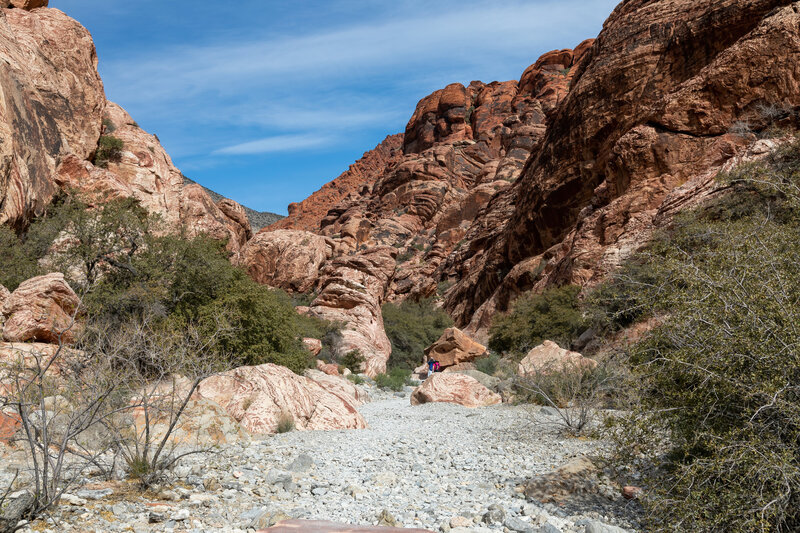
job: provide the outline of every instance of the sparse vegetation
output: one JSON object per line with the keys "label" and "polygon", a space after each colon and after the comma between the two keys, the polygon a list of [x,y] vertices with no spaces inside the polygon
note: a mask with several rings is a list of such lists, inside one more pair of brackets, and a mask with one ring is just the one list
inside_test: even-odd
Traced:
{"label": "sparse vegetation", "polygon": [[422,364],[424,359],[424,350],[439,338],[445,329],[452,326],[452,319],[442,310],[435,307],[430,299],[415,302],[407,300],[399,304],[387,303],[382,307],[385,330],[392,344],[392,353],[388,363],[389,367],[399,367],[412,370]]}
{"label": "sparse vegetation", "polygon": [[796,531],[800,526],[800,461],[796,450],[800,435],[800,396],[798,392],[800,353],[797,349],[797,325],[800,321],[800,281],[798,220],[800,215],[800,144],[796,141],[777,150],[766,161],[744,165],[719,179],[730,186],[731,194],[684,215],[650,245],[604,295],[611,324],[621,326],[637,318],[660,313],[666,321],[629,350],[633,375],[627,387],[642,399],[631,416],[620,418],[613,427],[623,464],[647,473],[648,496],[643,500],[650,513],[650,531]]}
{"label": "sparse vegetation", "polygon": [[290,432],[294,430],[296,426],[295,421],[291,413],[286,412],[282,412],[278,419],[277,424],[276,430],[278,434],[286,433]]}
{"label": "sparse vegetation", "polygon": [[94,164],[99,167],[104,168],[108,167],[109,162],[119,162],[121,159],[122,151],[124,147],[124,142],[118,138],[107,134],[100,137],[98,144],[98,148],[95,155]]}
{"label": "sparse vegetation", "polygon": [[406,385],[410,384],[411,371],[405,368],[395,367],[389,369],[387,373],[377,375],[375,379],[377,386],[381,388],[386,388],[395,391],[401,391]]}
{"label": "sparse vegetation", "polygon": [[520,357],[545,340],[550,340],[564,346],[586,329],[587,323],[578,300],[580,287],[568,285],[561,287],[548,289],[541,293],[524,295],[516,300],[510,313],[496,318],[490,330],[489,348],[499,353],[515,354]]}
{"label": "sparse vegetation", "polygon": [[353,374],[357,374],[361,372],[361,368],[365,360],[364,356],[361,354],[360,350],[352,350],[339,359],[339,364],[344,367],[349,369]]}

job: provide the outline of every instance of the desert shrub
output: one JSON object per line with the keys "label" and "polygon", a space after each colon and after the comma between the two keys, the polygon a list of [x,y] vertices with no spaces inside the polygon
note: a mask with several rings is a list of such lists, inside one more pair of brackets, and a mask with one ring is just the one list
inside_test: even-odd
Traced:
{"label": "desert shrub", "polygon": [[107,168],[109,162],[119,162],[121,159],[122,151],[124,147],[124,142],[120,139],[111,135],[102,135],[99,140],[98,144],[98,148],[95,155],[94,164],[99,167],[103,168]]}
{"label": "desert shrub", "polygon": [[496,352],[523,354],[547,339],[564,346],[586,329],[587,324],[578,300],[579,287],[570,285],[548,289],[541,293],[534,293],[521,296],[515,302],[510,313],[496,317],[490,329],[489,347]]}
{"label": "desert shrub", "polygon": [[0,224],[0,284],[13,292],[22,282],[39,274],[40,270],[35,257],[12,229]]}
{"label": "desert shrub", "polygon": [[394,391],[401,391],[406,385],[410,383],[411,371],[405,368],[397,367],[389,369],[387,373],[377,375],[375,379],[376,383],[379,388],[387,388]]}
{"label": "desert shrub", "polygon": [[364,379],[360,376],[357,374],[350,374],[345,377],[354,384],[356,385],[360,385],[364,383]]}
{"label": "desert shrub", "polygon": [[489,375],[494,375],[497,370],[498,363],[500,359],[499,355],[495,353],[491,353],[486,357],[481,358],[474,361],[476,369],[480,371]]}
{"label": "desert shrub", "polygon": [[630,400],[629,391],[623,389],[627,373],[616,358],[607,358],[595,367],[582,367],[573,364],[557,365],[542,368],[537,372],[515,379],[515,391],[518,401],[534,403],[555,408],[558,416],[554,419],[556,423],[572,434],[580,434],[591,428],[592,424],[600,420],[600,410],[612,408],[628,407]]}
{"label": "desert shrub", "polygon": [[338,362],[341,366],[349,369],[352,373],[357,374],[361,372],[361,368],[365,360],[365,359],[360,350],[356,349],[348,352],[339,358]]}
{"label": "desert shrub", "polygon": [[744,200],[730,197],[684,215],[638,257],[649,277],[639,278],[641,298],[648,300],[650,309],[663,312],[668,320],[630,350],[633,378],[629,384],[642,398],[632,417],[620,420],[615,434],[625,459],[648,475],[649,495],[644,501],[650,512],[652,531],[797,531],[800,527],[800,459],[797,452],[800,433],[800,353],[797,346],[797,325],[800,321],[800,255],[798,147],[796,143],[780,149],[765,162],[745,166],[720,178],[731,186],[731,195],[747,194]]}
{"label": "desert shrub", "polygon": [[276,429],[277,433],[286,433],[290,432],[294,430],[296,426],[295,420],[291,414],[287,412],[282,412],[279,417],[277,423]]}
{"label": "desert shrub", "polygon": [[392,353],[388,363],[389,367],[402,367],[412,370],[422,364],[424,360],[424,350],[439,338],[445,329],[452,326],[452,319],[443,311],[435,307],[429,298],[418,302],[406,301],[399,304],[386,303],[382,308],[385,329],[392,346]]}

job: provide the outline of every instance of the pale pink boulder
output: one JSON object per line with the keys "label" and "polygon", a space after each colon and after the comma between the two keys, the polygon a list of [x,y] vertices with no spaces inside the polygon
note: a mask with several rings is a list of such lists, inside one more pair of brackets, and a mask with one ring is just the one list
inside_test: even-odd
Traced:
{"label": "pale pink boulder", "polygon": [[329,375],[334,376],[339,376],[340,374],[339,369],[337,365],[332,363],[326,363],[321,360],[316,360],[316,366],[317,370],[321,371]]}
{"label": "pale pink boulder", "polygon": [[287,368],[272,363],[258,366],[245,366],[208,378],[201,383],[198,389],[199,394],[218,403],[251,434],[273,433],[277,430],[278,422],[283,414],[293,417],[297,430],[317,430],[362,429],[367,427],[366,422],[351,401],[331,392],[315,381],[306,377],[297,375]]}
{"label": "pale pink boulder", "polygon": [[364,390],[345,378],[336,375],[332,375],[319,370],[315,370],[309,369],[303,374],[310,379],[311,379],[330,392],[342,398],[357,407],[369,401],[369,396]]}
{"label": "pale pink boulder", "polygon": [[596,367],[598,363],[592,359],[584,357],[579,353],[563,349],[552,341],[545,341],[542,344],[532,349],[518,365],[518,374],[523,377],[527,377],[561,371],[592,369]]}
{"label": "pale pink boulder", "polygon": [[439,402],[456,403],[470,408],[491,406],[502,403],[502,398],[471,377],[463,374],[449,373],[435,373],[421,385],[413,391],[411,398],[411,405],[419,405],[424,403]]}
{"label": "pale pink boulder", "polygon": [[10,342],[24,342],[31,341],[51,343],[72,343],[79,329],[74,319],[81,300],[69,286],[61,273],[53,273],[30,279],[24,282],[5,300],[0,311],[5,318],[3,326],[3,338]]}

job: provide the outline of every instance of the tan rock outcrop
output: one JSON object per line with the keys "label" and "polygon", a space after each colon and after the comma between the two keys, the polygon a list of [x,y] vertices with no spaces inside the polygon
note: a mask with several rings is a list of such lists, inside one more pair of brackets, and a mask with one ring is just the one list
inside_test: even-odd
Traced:
{"label": "tan rock outcrop", "polygon": [[[95,151],[100,133],[105,97],[102,83],[96,69],[97,57],[91,36],[80,24],[56,9],[38,9],[33,11],[12,9],[0,11],[0,54],[4,59],[0,68],[0,138],[4,139],[0,147],[0,222],[23,227],[31,217],[42,212],[57,190],[53,178],[59,158],[72,153],[82,159],[88,159]],[[13,2],[31,9],[42,2]]]}
{"label": "tan rock outcrop", "polygon": [[490,406],[502,403],[501,397],[487,388],[474,378],[467,375],[456,373],[435,373],[412,392],[411,399],[411,405],[418,405],[433,402],[441,402],[456,403],[470,408]]}
{"label": "tan rock outcrop", "polygon": [[579,353],[563,349],[555,343],[549,340],[530,350],[518,365],[517,372],[521,377],[528,377],[555,372],[577,370],[592,369],[596,367],[598,363],[592,359],[584,357]]}
{"label": "tan rock outcrop", "polygon": [[326,363],[321,360],[316,360],[316,368],[320,371],[332,376],[340,376],[339,370],[337,365],[332,363]]}
{"label": "tan rock outcrop", "polygon": [[272,231],[261,231],[245,245],[241,252],[238,262],[250,275],[255,280],[260,283],[298,293],[307,293],[313,289],[319,277],[319,269],[333,253],[334,246],[330,240],[310,232],[293,230],[276,230]]}
{"label": "tan rock outcrop", "polygon": [[308,369],[303,375],[314,381],[330,392],[340,397],[349,402],[353,406],[357,407],[366,403],[369,401],[369,395],[361,388],[354,384],[350,381],[338,375],[329,374],[323,371]]}
{"label": "tan rock outcrop", "polygon": [[364,429],[367,423],[350,401],[330,392],[313,380],[295,374],[284,367],[272,364],[265,364],[254,367],[243,367],[205,379],[198,388],[198,394],[219,404],[251,434],[275,433],[280,416],[285,413],[293,417],[297,430]]}
{"label": "tan rock outcrop", "polygon": [[312,356],[316,356],[323,350],[322,341],[318,339],[310,338],[303,338],[302,341],[304,346]]}
{"label": "tan rock outcrop", "polygon": [[24,282],[7,298],[0,311],[5,317],[3,328],[3,337],[6,341],[15,342],[37,341],[51,343],[62,341],[68,344],[73,342],[79,329],[77,322],[73,320],[81,301],[59,272],[33,278]]}
{"label": "tan rock outcrop", "polygon": [[470,337],[457,328],[448,328],[442,334],[439,339],[430,346],[424,350],[426,359],[432,358],[439,361],[441,367],[446,368],[465,363],[470,363],[487,353],[486,347],[470,338]]}
{"label": "tan rock outcrop", "polygon": [[344,325],[334,347],[336,354],[341,356],[357,349],[365,359],[362,371],[371,376],[386,372],[386,363],[391,353],[391,344],[384,330],[381,308],[386,291],[394,271],[396,250],[389,247],[380,247],[365,251],[357,255],[340,257],[329,262],[320,273],[319,295],[312,303],[310,311],[315,316]]}

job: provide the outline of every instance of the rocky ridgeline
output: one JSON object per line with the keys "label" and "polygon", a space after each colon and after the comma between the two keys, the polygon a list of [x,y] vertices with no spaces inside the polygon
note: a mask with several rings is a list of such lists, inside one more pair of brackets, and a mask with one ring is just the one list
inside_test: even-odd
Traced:
{"label": "rocky ridgeline", "polygon": [[[574,48],[546,53],[515,81],[450,85],[421,100],[401,137],[391,137],[314,195],[293,207],[289,217],[260,234],[247,246],[274,249],[274,242],[286,242],[286,230],[293,230],[294,243],[315,242],[309,232],[325,238],[324,251],[310,268],[314,281],[309,283],[309,263],[275,272],[252,250],[243,263],[259,281],[292,290],[300,281],[317,289],[348,273],[335,265],[362,261],[377,248],[390,245],[397,252],[380,264],[370,283],[385,290],[369,290],[369,303],[349,312],[370,272],[325,297],[325,314],[349,321],[355,331],[346,348],[357,346],[379,370],[389,354],[381,336],[380,302],[438,295],[458,326],[482,342],[495,313],[506,311],[520,293],[562,283],[595,285],[672,220],[673,215],[718,191],[714,176],[733,161],[758,151],[757,140],[773,127],[794,129],[800,97],[797,70],[773,68],[776,58],[788,59],[799,50],[798,15],[791,0],[697,2],[690,0],[624,1],[610,16],[599,36]],[[299,253],[285,248],[287,256]]]}

